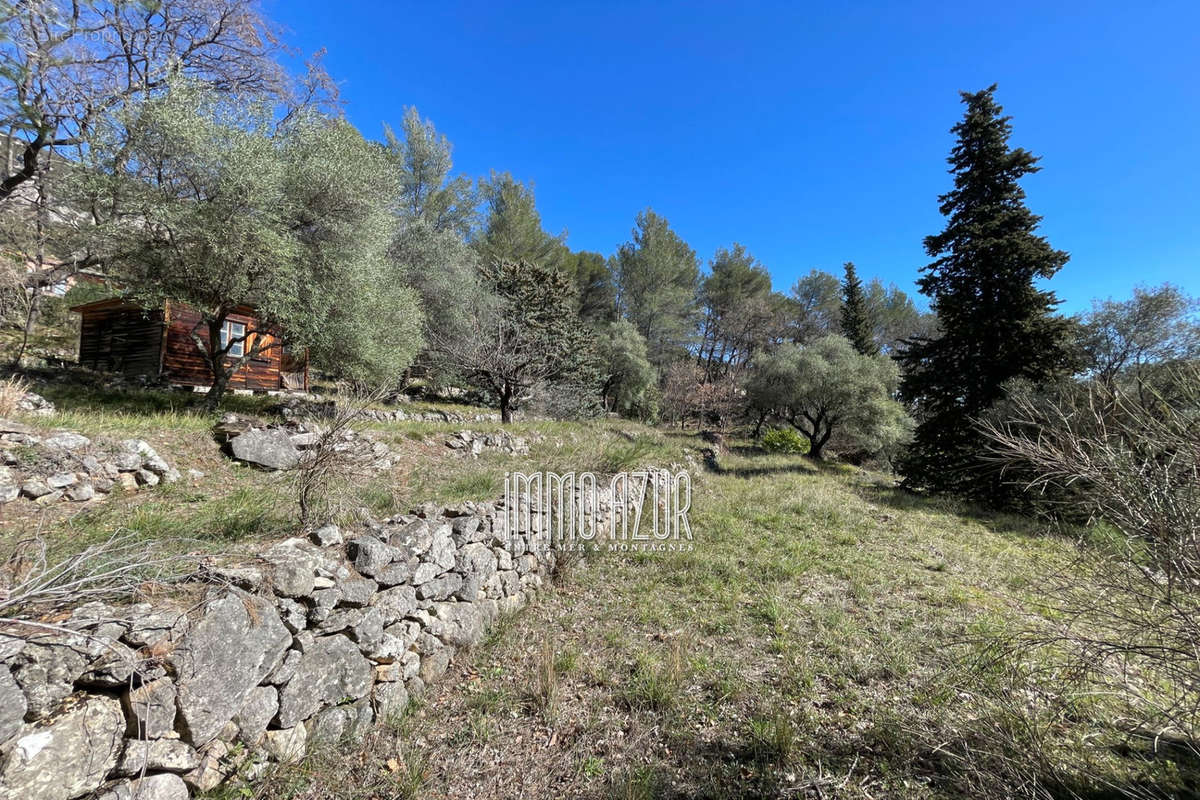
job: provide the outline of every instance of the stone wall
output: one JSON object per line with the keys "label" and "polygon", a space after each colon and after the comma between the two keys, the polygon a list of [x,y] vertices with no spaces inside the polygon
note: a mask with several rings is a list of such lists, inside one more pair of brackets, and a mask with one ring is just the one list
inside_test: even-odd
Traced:
{"label": "stone wall", "polygon": [[44,435],[24,424],[0,418],[0,506],[20,499],[46,506],[61,501],[85,502],[103,498],[115,490],[129,492],[179,480],[181,474],[158,454],[150,444],[140,439],[115,440],[104,438],[91,439],[75,432],[60,429]]}
{"label": "stone wall", "polygon": [[[496,616],[517,611],[545,586],[556,564],[543,517],[534,513],[523,530],[508,532],[495,503],[428,508],[345,532],[332,525],[272,545],[253,560],[205,564],[167,598],[119,608],[95,601],[41,620],[41,627],[0,622],[0,800],[68,800],[83,796],[185,800],[191,792],[211,790],[233,772],[254,777],[270,763],[298,760],[314,740],[336,740],[399,711],[430,682],[441,677],[456,654],[477,644]],[[600,498],[600,519],[612,513],[611,500]]]}

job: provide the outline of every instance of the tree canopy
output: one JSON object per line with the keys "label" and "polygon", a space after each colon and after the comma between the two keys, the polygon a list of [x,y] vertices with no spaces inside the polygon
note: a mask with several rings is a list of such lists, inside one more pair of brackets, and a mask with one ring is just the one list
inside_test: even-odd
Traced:
{"label": "tree canopy", "polygon": [[955,186],[940,198],[940,210],[947,220],[945,230],[925,240],[926,253],[933,258],[918,283],[937,316],[942,334],[935,339],[915,339],[904,353],[903,396],[915,406],[920,425],[901,468],[910,487],[953,491],[984,498],[1002,491],[979,457],[983,445],[975,421],[1004,395],[1004,384],[1017,377],[1039,382],[1069,369],[1068,322],[1052,314],[1058,302],[1053,293],[1037,287],[1035,280],[1052,277],[1069,258],[1036,233],[1040,219],[1026,207],[1019,179],[1037,171],[1037,158],[1024,149],[1010,147],[1011,123],[994,99],[994,86],[980,92],[963,94],[965,116],[952,130],[958,139],[948,160]]}

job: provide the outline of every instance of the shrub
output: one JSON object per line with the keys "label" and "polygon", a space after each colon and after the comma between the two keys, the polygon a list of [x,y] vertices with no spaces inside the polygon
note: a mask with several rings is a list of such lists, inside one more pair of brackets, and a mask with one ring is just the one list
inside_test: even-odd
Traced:
{"label": "shrub", "polygon": [[769,453],[806,454],[809,449],[808,441],[793,429],[772,429],[763,435],[760,443],[763,450]]}

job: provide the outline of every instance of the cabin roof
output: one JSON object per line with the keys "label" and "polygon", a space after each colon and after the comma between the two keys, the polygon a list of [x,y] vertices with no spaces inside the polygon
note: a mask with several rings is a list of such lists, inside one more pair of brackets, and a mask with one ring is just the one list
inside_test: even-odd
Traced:
{"label": "cabin roof", "polygon": [[140,307],[124,298],[120,297],[113,297],[74,306],[69,309],[74,312],[79,312],[127,306],[132,307]]}

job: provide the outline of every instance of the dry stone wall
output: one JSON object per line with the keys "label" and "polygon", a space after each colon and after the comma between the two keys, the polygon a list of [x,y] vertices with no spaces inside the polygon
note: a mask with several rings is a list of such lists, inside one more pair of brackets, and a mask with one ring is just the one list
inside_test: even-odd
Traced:
{"label": "dry stone wall", "polygon": [[[443,508],[432,506],[346,532],[330,524],[305,537],[277,542],[250,561],[205,564],[172,598],[121,608],[94,601],[35,624],[0,623],[0,800],[67,800],[87,796],[111,799],[185,800],[194,792],[211,790],[235,771],[253,777],[271,763],[297,760],[315,740],[334,741],[396,713],[443,675],[454,656],[476,645],[497,616],[518,610],[546,585],[557,561],[541,514],[532,513],[523,529],[509,532],[495,503]],[[600,497],[600,519],[613,513],[611,499]]]}

